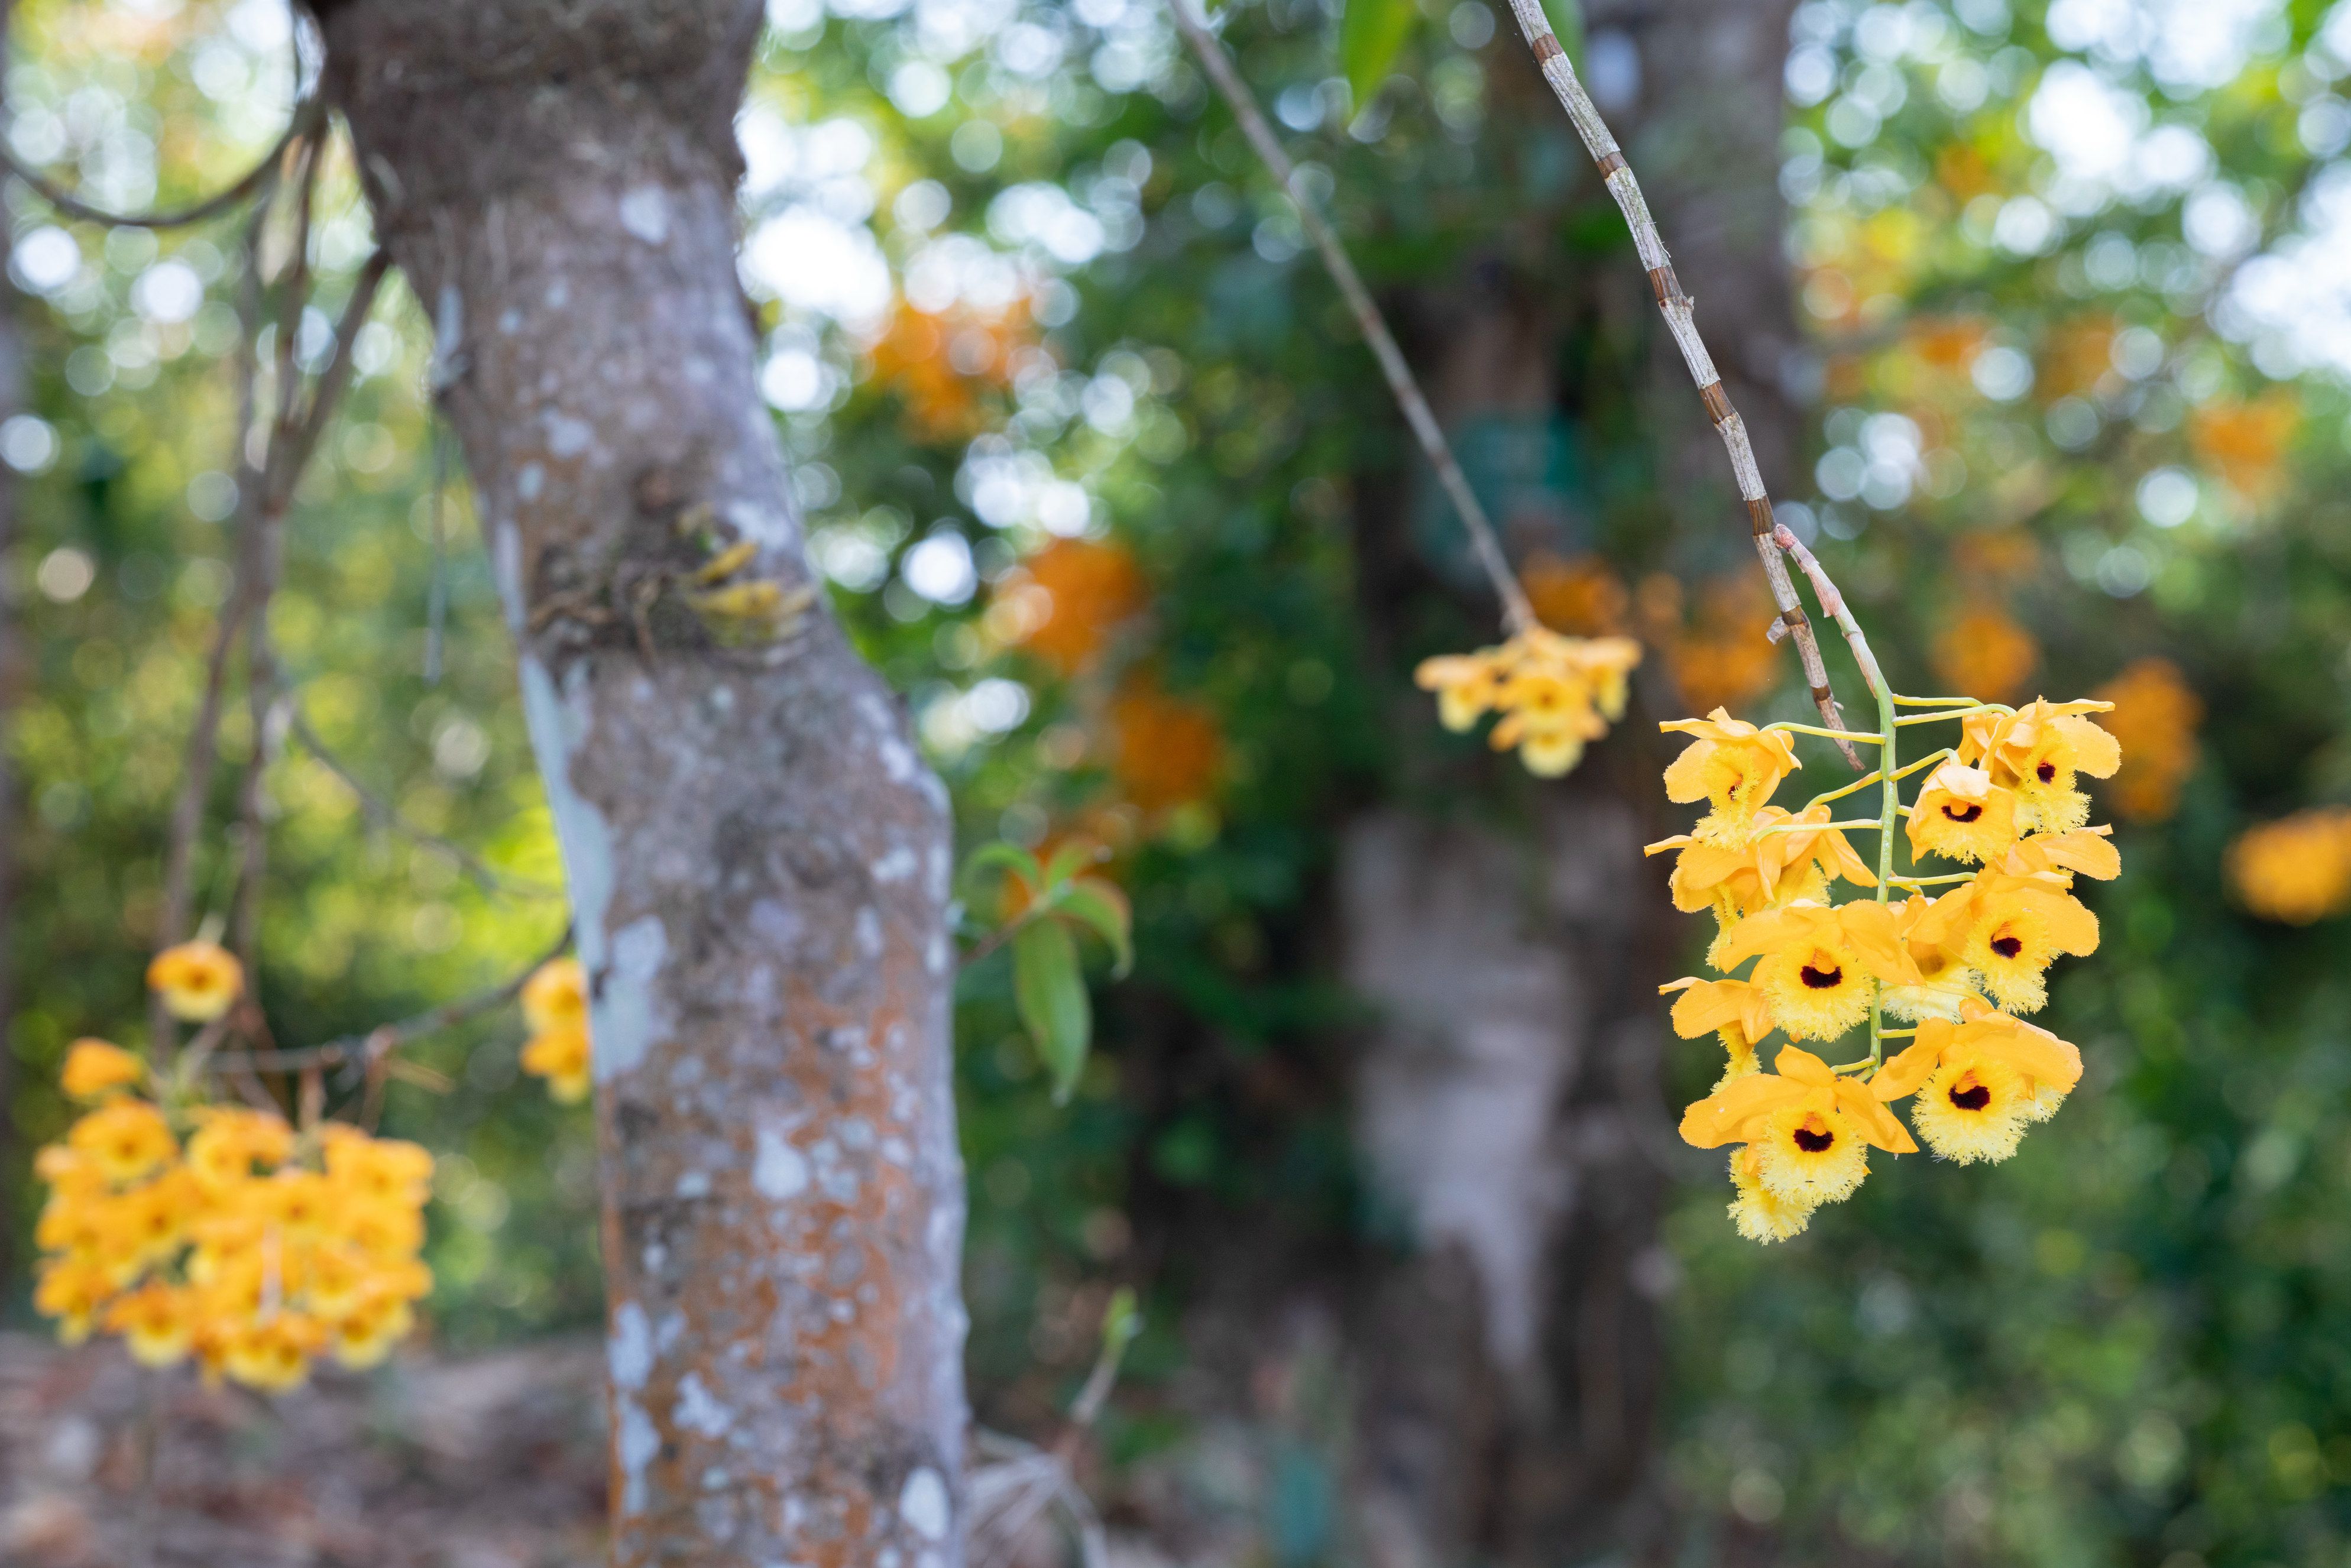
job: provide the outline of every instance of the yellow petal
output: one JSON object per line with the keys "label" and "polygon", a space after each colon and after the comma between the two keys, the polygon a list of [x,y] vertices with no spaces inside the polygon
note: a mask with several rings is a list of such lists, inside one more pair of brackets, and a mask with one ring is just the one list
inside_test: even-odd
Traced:
{"label": "yellow petal", "polygon": [[1683,1139],[1696,1147],[1708,1148],[1744,1140],[1744,1130],[1750,1122],[1802,1098],[1806,1092],[1802,1085],[1777,1076],[1756,1074],[1738,1078],[1687,1109],[1678,1131]]}
{"label": "yellow petal", "polygon": [[1916,1152],[1917,1146],[1898,1119],[1872,1092],[1871,1088],[1852,1078],[1842,1078],[1834,1085],[1838,1108],[1859,1124],[1866,1140],[1878,1147],[1897,1154]]}
{"label": "yellow petal", "polygon": [[1774,1071],[1782,1077],[1813,1087],[1834,1086],[1837,1077],[1822,1059],[1798,1047],[1789,1046],[1782,1049],[1774,1063]]}

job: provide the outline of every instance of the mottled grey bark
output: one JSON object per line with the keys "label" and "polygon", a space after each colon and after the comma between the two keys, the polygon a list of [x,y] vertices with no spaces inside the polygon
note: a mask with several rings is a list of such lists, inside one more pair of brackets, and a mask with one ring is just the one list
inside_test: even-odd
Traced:
{"label": "mottled grey bark", "polygon": [[[1382,1016],[1364,1040],[1357,1077],[1357,1139],[1374,1190],[1411,1239],[1407,1252],[1374,1277],[1352,1346],[1362,1401],[1356,1486],[1365,1554],[1375,1568],[1536,1565],[1655,1556],[1670,1532],[1653,1462],[1662,1372],[1659,1303],[1676,1272],[1657,1234],[1674,1137],[1659,1082],[1669,1036],[1656,993],[1685,934],[1665,906],[1660,876],[1638,853],[1658,789],[1645,737],[1627,735],[1601,748],[1566,785],[1542,788],[1531,821],[1511,828],[1381,810],[1353,823],[1343,839],[1339,886],[1345,970]],[[1766,481],[1782,494],[1800,426],[1783,371],[1794,345],[1776,175],[1789,0],[1591,0],[1588,29],[1632,43],[1642,67],[1634,97],[1604,105],[1625,136],[1729,394],[1743,413]],[[1558,400],[1556,325],[1591,308],[1655,336],[1646,385],[1593,389],[1593,403],[1635,397],[1656,440],[1662,497],[1681,537],[1744,567],[1750,526],[1712,430],[1629,248],[1619,262],[1555,277],[1523,296],[1487,288],[1449,305],[1428,374],[1447,423],[1480,411],[1543,409]],[[1514,37],[1490,68],[1535,73]]]}
{"label": "mottled grey bark", "polygon": [[[526,711],[563,847],[580,955],[591,978],[614,1437],[614,1562],[619,1564],[944,1568],[960,1561],[962,1187],[949,1088],[950,836],[944,792],[914,752],[899,704],[849,648],[813,590],[781,453],[755,389],[756,337],[736,282],[733,117],[761,17],[758,0],[345,0],[324,7],[330,93],[350,120],[381,231],[422,300],[461,330],[446,409],[465,452],[519,653]],[[730,581],[775,583],[783,611],[773,622],[702,600],[689,576],[738,540],[757,549]]]}

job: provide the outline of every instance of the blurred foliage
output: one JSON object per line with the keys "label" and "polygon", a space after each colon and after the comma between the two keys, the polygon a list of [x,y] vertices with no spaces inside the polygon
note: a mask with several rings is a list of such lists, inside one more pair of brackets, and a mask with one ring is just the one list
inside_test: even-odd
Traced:
{"label": "blurred foliage", "polygon": [[[1809,347],[1787,367],[1818,417],[1789,522],[1815,536],[1898,685],[2074,694],[2124,682],[2158,777],[2109,793],[2129,872],[2095,894],[2105,946],[2064,974],[2047,1019],[2092,1064],[2064,1115],[2010,1164],[1919,1180],[1897,1166],[1799,1240],[1760,1255],[1730,1233],[1716,1161],[1696,1157],[1667,1239],[1678,1264],[1669,1459],[1698,1563],[1741,1534],[1775,1535],[1790,1557],[2242,1565],[2338,1561],[2351,1542],[2350,998],[2342,926],[2253,921],[2225,890],[2226,848],[2248,824],[2350,796],[2351,478],[2336,319],[2282,272],[2340,206],[2351,19],[2312,2],[1809,0],[1795,12],[1782,177]],[[1082,1380],[1115,1282],[1156,1296],[1106,1437],[1124,1456],[1169,1439],[1149,1390],[1175,1368],[1188,1264],[1139,1247],[1140,1215],[1217,1216],[1313,1245],[1361,1228],[1339,1051],[1355,1009],[1331,978],[1328,894],[1335,824],[1380,797],[1510,817],[1530,789],[1438,729],[1412,664],[1491,640],[1369,361],[1288,211],[1146,0],[778,0],[746,112],[745,277],[769,338],[761,384],[792,457],[812,551],[860,644],[907,696],[969,844],[1092,845],[1134,906],[1134,976],[1094,995],[1094,1050],[1058,1109],[1002,960],[967,972],[958,1016],[976,1396],[987,1420],[1035,1427]],[[0,429],[0,455],[21,471],[25,545],[9,567],[30,665],[12,744],[25,779],[14,1115],[32,1141],[65,1126],[54,1071],[76,1035],[135,1039],[164,815],[226,573],[233,225],[164,238],[56,222],[10,189],[31,413]],[[353,1031],[512,976],[561,929],[554,858],[478,539],[453,486],[446,674],[423,679],[433,519],[424,316],[395,287],[367,334],[347,408],[298,502],[273,630],[323,742],[409,822],[473,848],[516,885],[487,892],[445,853],[386,827],[295,739],[270,769],[274,847],[260,991],[286,1043]],[[1428,0],[1368,103],[1346,89],[1332,17],[1302,0],[1228,6],[1229,37],[1376,288],[1392,297],[1635,265],[1620,223],[1493,6]],[[1528,585],[1555,625],[1638,634],[1691,705],[1802,716],[1753,632],[1762,617],[1735,523],[1700,538],[1670,528],[1633,388],[1657,332],[1648,317],[1576,319],[1557,348],[1563,400],[1532,473],[1494,473],[1558,515]],[[269,143],[289,99],[286,11],[270,0],[21,0],[8,89],[16,151],[123,207],[214,189]],[[518,1079],[519,1018],[500,1014],[414,1049],[455,1092],[392,1086],[384,1130],[442,1151],[429,1329],[457,1344],[593,1322],[599,1307],[589,1121]],[[329,311],[368,245],[345,168],[318,244]],[[1426,569],[1401,595],[1354,524],[1400,497]],[[1585,37],[1595,85],[1622,95],[1626,37]],[[206,908],[226,899],[231,846],[214,833],[202,865]],[[1702,1093],[1714,1065],[1700,1050],[1674,1057],[1676,1103]],[[233,717],[214,821],[255,738]],[[1464,430],[1471,467],[1530,431]],[[1662,714],[1651,687],[1600,760]],[[0,1187],[24,1211],[21,1145]]]}

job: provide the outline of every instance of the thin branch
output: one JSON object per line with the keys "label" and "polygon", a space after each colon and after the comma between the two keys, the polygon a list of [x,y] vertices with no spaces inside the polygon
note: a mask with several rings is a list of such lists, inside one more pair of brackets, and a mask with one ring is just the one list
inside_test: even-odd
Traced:
{"label": "thin branch", "polygon": [[507,893],[544,897],[559,896],[559,889],[503,874],[458,843],[423,829],[403,817],[388,800],[370,789],[320,738],[290,693],[286,706],[289,731],[319,762],[351,791],[366,815],[376,823],[449,859],[486,893]]}
{"label": "thin branch", "polygon": [[44,201],[68,217],[110,225],[157,230],[190,226],[217,216],[266,188],[275,180],[288,150],[320,126],[326,110],[322,99],[312,96],[298,103],[287,128],[272,149],[233,185],[188,207],[139,214],[114,214],[80,200],[19,160],[4,141],[0,140],[0,167],[20,179]]}
{"label": "thin branch", "polygon": [[[1626,221],[1660,309],[1729,457],[1737,485],[1750,517],[1753,540],[1781,618],[1793,637],[1812,696],[1828,728],[1845,729],[1817,642],[1785,566],[1772,546],[1773,511],[1741,417],[1732,405],[1695,325],[1693,302],[1681,287],[1640,188],[1618,145],[1575,74],[1538,0],[1510,0],[1511,7],[1543,76],[1554,90]],[[1864,766],[1850,744],[1839,741],[1839,747],[1857,772]]]}
{"label": "thin branch", "polygon": [[379,247],[361,267],[338,326],[329,358],[313,382],[309,397],[300,415],[288,423],[287,448],[281,459],[274,447],[271,455],[278,468],[276,489],[270,493],[281,507],[290,503],[292,490],[323,435],[352,374],[356,337],[364,325],[391,266],[389,251]]}
{"label": "thin branch", "polygon": [[1776,524],[1771,541],[1792,557],[1813,584],[1822,608],[1839,625],[1870,689],[1891,712],[1890,688],[1886,684],[1865,635],[1844,603],[1842,595],[1815,556],[1787,527]]}
{"label": "thin branch", "polygon": [[517,997],[537,969],[564,954],[571,946],[572,930],[569,925],[548,950],[496,987],[362,1033],[340,1037],[317,1046],[298,1049],[219,1053],[211,1060],[225,1070],[297,1071],[337,1066],[355,1061],[375,1062],[401,1047],[501,1007]]}
{"label": "thin branch", "polygon": [[1293,203],[1301,224],[1350,308],[1412,431],[1460,516],[1477,557],[1503,604],[1505,620],[1512,633],[1527,632],[1538,623],[1532,607],[1510,567],[1495,530],[1457,461],[1415,377],[1371,295],[1224,49],[1192,10],[1194,0],[1168,0],[1169,8],[1189,47],[1236,116],[1251,144]]}
{"label": "thin branch", "polygon": [[[231,467],[238,476],[237,530],[239,544],[235,591],[222,611],[208,659],[205,684],[183,753],[180,789],[168,825],[157,939],[158,949],[187,940],[191,928],[194,852],[217,754],[217,737],[229,661],[252,605],[259,478],[250,457],[249,441],[256,411],[258,367],[255,344],[261,313],[260,255],[271,204],[265,195],[246,227],[238,304],[241,334],[235,365],[238,387],[238,416],[234,434]],[[151,1054],[159,1064],[168,1062],[178,1049],[178,1028],[160,994],[151,997],[148,1032]]]}

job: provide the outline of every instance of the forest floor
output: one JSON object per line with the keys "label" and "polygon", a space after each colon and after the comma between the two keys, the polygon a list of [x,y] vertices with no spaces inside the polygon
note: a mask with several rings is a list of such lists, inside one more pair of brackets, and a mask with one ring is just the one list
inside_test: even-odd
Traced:
{"label": "forest floor", "polygon": [[[273,1399],[232,1385],[207,1389],[191,1371],[143,1372],[111,1340],[68,1349],[31,1334],[0,1333],[0,1568],[602,1568],[607,1489],[600,1345],[569,1338],[460,1358],[411,1346],[367,1375],[324,1368],[308,1387]],[[1257,1555],[1234,1507],[1203,1507],[1202,1469],[1244,1475],[1250,1467],[1238,1451],[1211,1448],[1176,1468],[1144,1466],[1123,1490],[1127,1527],[1108,1536],[1106,1568],[1159,1568],[1242,1562]],[[996,1539],[974,1552],[995,1568],[1054,1568],[1066,1560],[1060,1533],[1042,1521],[1012,1548]]]}
{"label": "forest floor", "polygon": [[143,1373],[112,1343],[68,1350],[25,1334],[0,1334],[0,1564],[23,1568],[581,1568],[601,1563],[606,1479],[598,1346],[570,1340],[457,1360],[410,1355],[369,1376],[328,1372],[308,1388],[271,1400],[232,1387],[207,1389],[189,1372]]}

